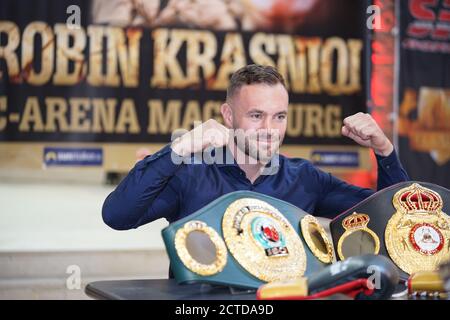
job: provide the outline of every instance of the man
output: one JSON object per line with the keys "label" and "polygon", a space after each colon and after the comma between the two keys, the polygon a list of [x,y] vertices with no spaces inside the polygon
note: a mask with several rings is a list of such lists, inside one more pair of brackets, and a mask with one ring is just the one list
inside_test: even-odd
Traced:
{"label": "man", "polygon": [[[137,227],[163,217],[172,222],[191,214],[224,194],[239,190],[249,190],[265,194],[288,202],[313,215],[332,218],[371,195],[374,191],[350,185],[315,167],[307,160],[282,156],[277,153],[286,132],[288,103],[288,94],[282,77],[273,67],[250,65],[239,70],[231,77],[226,102],[220,107],[225,126],[214,120],[209,120],[186,133],[158,152],[138,162],[127,176],[107,198],[103,206],[103,218],[106,224],[115,229],[123,230]],[[378,165],[378,189],[409,179],[399,162],[392,144],[369,114],[358,113],[343,120],[342,134],[375,151]],[[214,147],[214,152],[205,152],[220,161],[184,161]]]}

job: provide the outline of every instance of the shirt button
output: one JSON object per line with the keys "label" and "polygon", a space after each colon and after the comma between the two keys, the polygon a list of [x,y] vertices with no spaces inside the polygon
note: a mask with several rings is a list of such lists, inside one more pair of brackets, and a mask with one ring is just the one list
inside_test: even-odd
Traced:
{"label": "shirt button", "polygon": [[390,169],[390,165],[387,165],[386,168],[389,169]]}

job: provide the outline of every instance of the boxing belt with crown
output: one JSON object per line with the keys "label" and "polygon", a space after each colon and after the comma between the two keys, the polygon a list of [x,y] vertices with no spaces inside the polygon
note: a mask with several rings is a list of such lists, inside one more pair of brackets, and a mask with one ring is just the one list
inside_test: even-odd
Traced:
{"label": "boxing belt with crown", "polygon": [[447,214],[450,210],[450,190],[434,184],[422,182],[402,182],[378,192],[332,220],[330,226],[337,259],[342,260],[350,256],[372,253],[384,255],[390,258],[399,269],[401,279],[407,279],[410,274],[423,271],[435,271],[440,264],[450,259],[450,219]]}
{"label": "boxing belt with crown", "polygon": [[267,282],[299,279],[321,270],[334,260],[333,247],[325,231],[315,218],[289,203],[261,194],[249,191],[237,191],[222,196],[196,212],[171,224],[162,231],[163,238],[175,278],[179,284],[186,283],[199,282],[245,288],[255,289]]}

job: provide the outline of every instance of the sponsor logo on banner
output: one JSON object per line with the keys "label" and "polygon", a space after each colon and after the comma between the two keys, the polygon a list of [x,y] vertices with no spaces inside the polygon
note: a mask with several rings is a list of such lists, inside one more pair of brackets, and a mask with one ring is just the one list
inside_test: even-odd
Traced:
{"label": "sponsor logo on banner", "polygon": [[43,155],[44,161],[45,166],[101,166],[103,162],[103,150],[100,148],[63,148],[45,147]]}
{"label": "sponsor logo on banner", "polygon": [[311,155],[311,159],[312,163],[318,166],[327,166],[348,167],[359,167],[359,152],[337,151],[313,151]]}

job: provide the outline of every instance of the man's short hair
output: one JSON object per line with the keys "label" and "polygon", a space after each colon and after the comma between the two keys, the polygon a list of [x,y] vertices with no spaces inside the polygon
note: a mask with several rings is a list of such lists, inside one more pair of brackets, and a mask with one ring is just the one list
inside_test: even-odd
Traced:
{"label": "man's short hair", "polygon": [[231,77],[229,85],[227,89],[227,95],[226,99],[228,103],[232,98],[240,89],[243,85],[260,84],[275,85],[279,83],[283,85],[286,89],[284,78],[275,68],[271,66],[266,66],[254,64],[250,64],[237,70]]}

